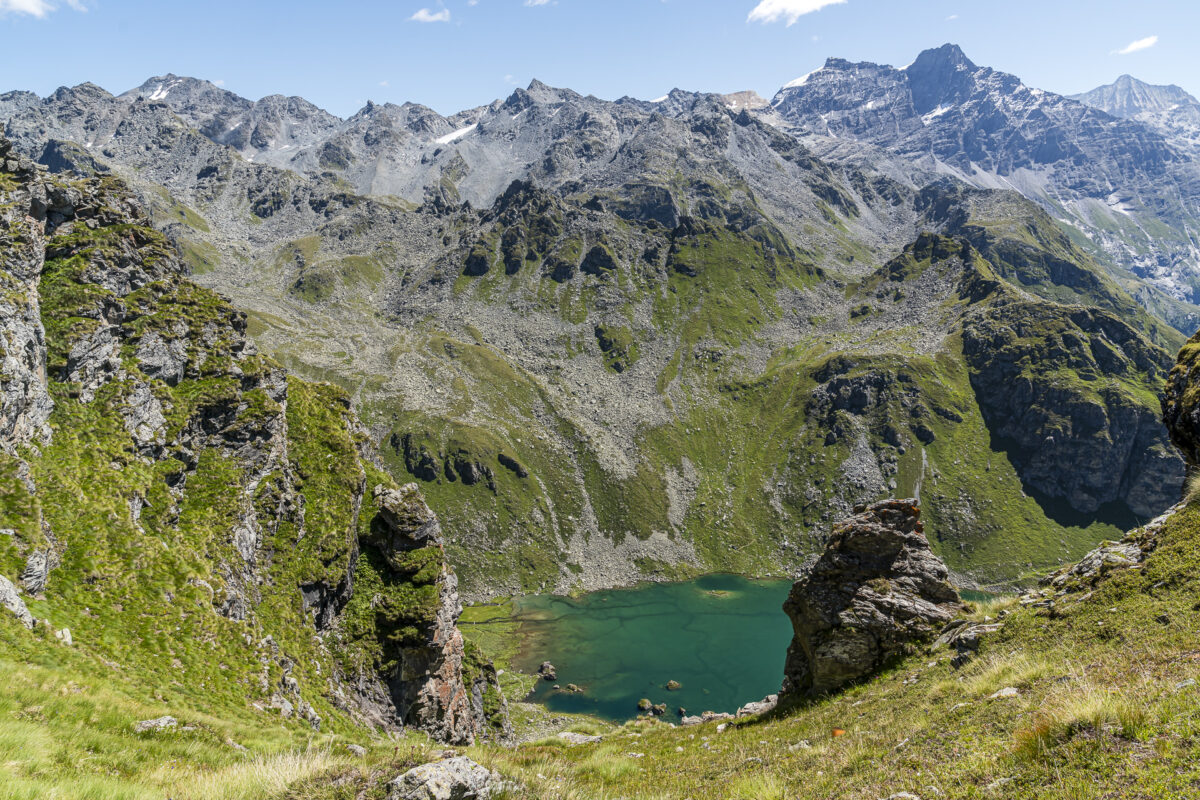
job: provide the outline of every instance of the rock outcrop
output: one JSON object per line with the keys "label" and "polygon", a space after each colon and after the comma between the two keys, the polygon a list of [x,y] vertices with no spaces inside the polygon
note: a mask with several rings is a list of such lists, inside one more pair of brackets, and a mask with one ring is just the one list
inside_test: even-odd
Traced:
{"label": "rock outcrop", "polygon": [[1176,363],[1169,373],[1161,402],[1163,419],[1172,442],[1177,446],[1191,467],[1200,466],[1200,334],[1192,337],[1179,352]]}
{"label": "rock outcrop", "polygon": [[14,615],[21,624],[27,628],[32,629],[34,625],[33,618],[16,588],[6,577],[0,575],[0,606],[6,609]]}
{"label": "rock outcrop", "polygon": [[447,743],[470,744],[479,736],[494,734],[503,739],[508,731],[505,715],[488,714],[486,698],[500,704],[504,703],[492,665],[481,662],[472,670],[457,621],[462,611],[456,575],[445,560],[443,537],[437,518],[425,502],[414,483],[396,489],[376,485],[373,495],[379,511],[372,523],[367,545],[374,547],[397,579],[416,586],[417,602],[404,602],[399,598],[381,598],[376,617],[386,620],[385,655],[387,691],[399,717]]}
{"label": "rock outcrop", "polygon": [[782,693],[794,696],[817,696],[870,676],[917,645],[928,642],[964,607],[949,580],[948,569],[931,550],[923,532],[919,508],[912,500],[887,500],[858,510],[856,515],[836,526],[824,552],[809,574],[794,585],[783,608],[793,622],[794,638],[788,650]]}

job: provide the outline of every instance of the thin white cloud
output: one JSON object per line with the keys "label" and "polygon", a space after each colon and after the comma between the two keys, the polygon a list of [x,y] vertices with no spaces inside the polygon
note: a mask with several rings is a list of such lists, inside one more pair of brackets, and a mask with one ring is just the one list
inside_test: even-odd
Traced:
{"label": "thin white cloud", "polygon": [[946,21],[953,21],[959,19],[958,14],[952,14],[947,17],[946,16]]}
{"label": "thin white cloud", "polygon": [[762,0],[751,11],[747,18],[747,22],[759,22],[765,24],[785,21],[789,27],[795,24],[801,16],[818,11],[825,7],[844,3],[848,0]]}
{"label": "thin white cloud", "polygon": [[450,11],[444,8],[436,12],[432,11],[427,8],[422,8],[412,15],[408,20],[424,23],[449,22],[451,17]]}
{"label": "thin white cloud", "polygon": [[524,5],[528,7],[534,7],[541,6],[549,4],[552,0],[525,0]]}
{"label": "thin white cloud", "polygon": [[[56,9],[58,4],[55,0],[0,0],[0,16],[11,14],[22,14],[39,18],[43,18]],[[86,12],[87,8],[81,0],[66,0],[67,5],[78,12]]]}
{"label": "thin white cloud", "polygon": [[1133,41],[1123,48],[1113,52],[1118,55],[1126,55],[1150,48],[1156,45],[1159,37],[1157,35],[1153,35]]}

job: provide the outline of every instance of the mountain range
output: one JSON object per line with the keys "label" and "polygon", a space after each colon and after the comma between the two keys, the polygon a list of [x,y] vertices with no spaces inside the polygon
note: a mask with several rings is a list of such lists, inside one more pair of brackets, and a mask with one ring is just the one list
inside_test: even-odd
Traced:
{"label": "mountain range", "polygon": [[[1093,797],[1189,797],[1195,792],[1200,511],[1193,473],[1200,461],[1199,311],[1197,102],[1183,91],[1124,78],[1074,99],[1031,88],[944,45],[902,68],[834,59],[765,99],[752,92],[606,101],[537,82],[489,105],[446,117],[420,105],[370,105],[342,120],[295,96],[247,100],[203,80],[166,75],[119,96],[93,85],[0,95],[0,666],[0,795],[17,797],[180,798],[693,797]],[[610,668],[646,695],[618,725],[529,703],[532,686],[588,705],[602,689],[530,653],[550,638],[537,611],[521,618],[515,594],[580,591],[717,572],[796,578],[784,607],[794,629],[778,693],[735,709],[683,709],[682,675]],[[659,602],[634,607],[690,632],[683,608]],[[700,581],[679,587],[728,612],[727,593]],[[623,622],[615,601],[596,616],[607,631]]]}
{"label": "mountain range", "polygon": [[535,82],[494,103],[446,117],[420,105],[369,105],[344,121],[297,97],[247,100],[204,81],[167,75],[116,97],[88,83],[41,98],[21,91],[0,95],[0,118],[17,148],[55,171],[120,175],[143,197],[155,222],[179,247],[197,282],[221,292],[248,315],[248,334],[266,354],[304,376],[338,383],[349,393],[389,469],[400,481],[416,480],[443,521],[449,553],[469,598],[540,589],[590,588],[722,568],[764,573],[795,569],[815,552],[832,521],[856,504],[889,492],[921,496],[940,551],[963,582],[1009,582],[1076,555],[1134,519],[1151,517],[1176,499],[1184,469],[1157,420],[1157,393],[1178,344],[1197,326],[1199,176],[1185,133],[1137,117],[1148,112],[1181,118],[1147,91],[1121,93],[1124,118],[972,64],[955,45],[924,52],[905,69],[832,59],[771,99],[674,91],[654,103],[625,97],[613,103]]}

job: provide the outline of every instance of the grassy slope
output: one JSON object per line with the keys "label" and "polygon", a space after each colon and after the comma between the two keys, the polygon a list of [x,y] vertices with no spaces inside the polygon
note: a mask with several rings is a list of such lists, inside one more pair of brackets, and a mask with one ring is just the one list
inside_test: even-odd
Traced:
{"label": "grassy slope", "polygon": [[[162,235],[141,225],[123,224],[53,238],[52,250],[70,254],[47,261],[39,288],[49,356],[53,438],[49,444],[20,448],[38,490],[32,497],[19,478],[17,459],[0,453],[0,526],[16,532],[0,541],[0,570],[14,580],[29,549],[45,545],[37,511],[58,540],[61,563],[51,572],[45,596],[27,599],[34,616],[70,630],[75,644],[68,647],[41,625],[31,633],[0,612],[0,660],[7,687],[0,702],[0,797],[125,798],[251,798],[327,766],[348,763],[342,743],[355,740],[393,753],[396,746],[359,727],[332,699],[331,671],[349,677],[387,661],[386,643],[429,614],[432,592],[422,571],[401,579],[360,557],[355,581],[372,593],[355,595],[339,628],[317,638],[298,587],[320,580],[336,586],[373,517],[356,506],[365,485],[391,484],[391,478],[358,455],[362,441],[343,391],[290,378],[286,412],[255,382],[278,368],[260,355],[237,358],[236,313],[223,298],[176,275],[168,262],[160,278],[122,298],[89,281],[90,270],[156,265],[175,257]],[[286,414],[289,463],[297,496],[285,503],[286,483],[278,472],[268,475],[244,498],[245,465],[218,445],[197,448],[181,489],[184,464],[171,456],[181,428],[203,414],[227,415],[223,434],[255,436]],[[66,357],[78,339],[96,328],[96,305],[102,303],[125,307],[120,353],[126,376],[103,383],[90,403],[80,400],[80,386],[61,379]],[[231,565],[238,565],[233,529],[252,501],[263,525],[262,584],[250,588],[253,613],[242,622],[217,613]],[[135,381],[148,384],[165,407],[167,453],[156,459],[140,456],[120,414]],[[188,374],[174,386],[146,377],[134,356],[137,341],[150,331],[185,341]],[[290,694],[284,670],[290,660],[290,679],[322,718],[318,734],[307,720],[269,708],[272,694]],[[179,718],[181,728],[159,734],[134,734],[133,722],[166,714]],[[119,187],[80,185],[105,204],[121,197]],[[303,501],[304,527],[288,509]]]}

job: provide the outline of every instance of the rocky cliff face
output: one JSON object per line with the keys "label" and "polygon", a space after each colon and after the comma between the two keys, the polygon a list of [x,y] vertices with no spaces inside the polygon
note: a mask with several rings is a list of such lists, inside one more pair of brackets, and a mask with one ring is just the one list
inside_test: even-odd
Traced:
{"label": "rocky cliff face", "polygon": [[[495,693],[494,673],[477,658],[466,680],[455,578],[445,559],[436,521],[412,488],[400,491],[373,461],[364,433],[340,390],[294,380],[246,339],[246,317],[217,295],[188,281],[176,248],[152,227],[130,192],[114,178],[50,181],[0,139],[0,209],[7,232],[0,241],[0,275],[6,290],[0,309],[4,345],[0,474],[0,573],[18,580],[57,626],[69,622],[78,644],[113,662],[147,668],[161,658],[166,621],[173,620],[168,649],[181,685],[245,692],[245,699],[316,727],[332,713],[386,725],[415,724],[446,741],[465,742],[504,728],[497,702],[485,709],[483,697]],[[395,521],[399,503],[425,511],[423,541]],[[373,703],[362,702],[370,685],[383,687]],[[385,543],[376,536],[380,528],[394,531]],[[379,486],[375,501],[365,493],[368,485]]]}
{"label": "rocky cliff face", "polygon": [[6,335],[0,346],[3,354],[0,369],[5,377],[0,392],[0,439],[11,448],[49,435],[46,423],[53,405],[47,388],[45,335],[41,320],[37,286],[45,256],[43,231],[34,213],[44,215],[53,201],[35,179],[34,166],[14,152],[10,143],[0,138],[0,164],[3,168],[4,182],[0,186],[10,199],[0,207],[0,223],[4,231],[0,236],[0,266],[4,279],[4,293],[0,305],[0,323]]}
{"label": "rocky cliff face", "polygon": [[933,554],[924,536],[919,509],[912,500],[888,500],[857,509],[855,515],[835,526],[825,550],[810,572],[794,585],[783,608],[793,622],[794,638],[788,650],[782,693],[794,696],[815,697],[874,674],[894,659],[911,652],[913,646],[930,641],[963,608],[944,563]]}
{"label": "rocky cliff face", "polygon": [[998,445],[1009,450],[1027,486],[1050,497],[1062,499],[1077,512],[1094,513],[1105,503],[1122,502],[1140,518],[1153,517],[1176,500],[1183,480],[1183,463],[1170,444],[1154,407],[1149,402],[1171,363],[1165,351],[1150,345],[1113,314],[1095,309],[1063,309],[1017,301],[999,304],[966,320],[963,327],[963,351],[972,370],[972,384]]}

